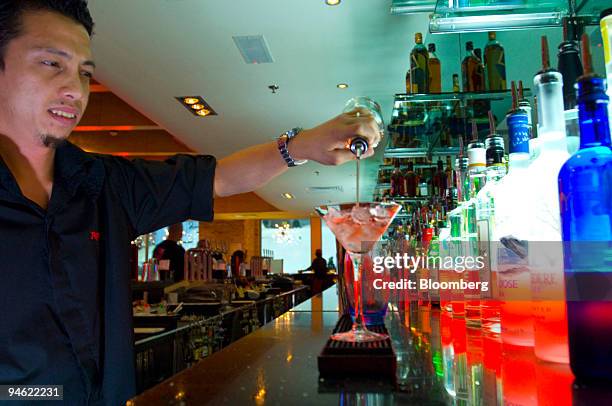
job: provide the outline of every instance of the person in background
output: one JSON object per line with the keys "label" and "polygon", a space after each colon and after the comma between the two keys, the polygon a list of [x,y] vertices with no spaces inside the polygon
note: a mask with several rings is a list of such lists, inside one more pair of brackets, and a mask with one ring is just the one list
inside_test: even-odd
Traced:
{"label": "person in background", "polygon": [[239,277],[246,277],[246,273],[245,254],[242,250],[236,250],[231,257],[231,270],[232,276],[236,278]]}
{"label": "person in background", "polygon": [[310,267],[305,270],[311,270],[314,272],[312,286],[312,295],[322,292],[327,276],[328,269],[326,260],[323,258],[321,249],[316,249],[315,253],[315,257]]}
{"label": "person in background", "polygon": [[[85,0],[0,0],[0,194],[0,298],[12,308],[0,317],[0,385],[62,385],[65,405],[122,405],[136,394],[136,379],[130,281],[130,243],[137,237],[185,220],[213,221],[213,198],[249,192],[260,188],[276,177],[308,160],[327,165],[337,165],[356,159],[347,146],[354,136],[366,137],[371,147],[362,157],[371,157],[382,136],[374,118],[365,110],[344,113],[312,128],[278,128],[277,140],[251,146],[219,159],[209,155],[176,155],[164,161],[130,160],[117,156],[89,153],[69,142],[68,138],[84,115],[90,97],[90,82],[96,68],[91,45],[94,23]],[[145,73],[148,67],[145,60],[134,60]],[[227,91],[237,91],[228,82]],[[212,140],[215,134],[204,134]]]}
{"label": "person in background", "polygon": [[176,282],[184,280],[184,268],[185,250],[178,242],[182,240],[183,232],[182,222],[169,226],[168,230],[169,234],[165,240],[157,245],[153,252],[153,257],[159,261],[159,269],[161,274],[166,276],[165,280],[172,280]]}

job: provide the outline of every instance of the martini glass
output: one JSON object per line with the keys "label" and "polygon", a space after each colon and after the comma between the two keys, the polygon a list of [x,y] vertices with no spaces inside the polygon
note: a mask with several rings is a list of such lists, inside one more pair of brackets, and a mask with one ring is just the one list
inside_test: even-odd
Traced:
{"label": "martini glass", "polygon": [[353,264],[355,313],[354,321],[350,331],[335,334],[330,337],[334,340],[348,342],[369,342],[387,339],[387,335],[377,333],[367,330],[363,318],[362,293],[361,285],[362,281],[362,256],[371,251],[373,247],[380,239],[402,206],[395,203],[388,203],[374,202],[372,203],[352,203],[327,205],[316,207],[316,211],[349,254]]}

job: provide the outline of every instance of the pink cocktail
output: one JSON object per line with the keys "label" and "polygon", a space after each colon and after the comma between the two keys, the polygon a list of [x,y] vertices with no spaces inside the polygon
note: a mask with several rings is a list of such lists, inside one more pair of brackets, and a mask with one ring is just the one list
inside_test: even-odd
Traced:
{"label": "pink cocktail", "polygon": [[355,318],[351,331],[332,335],[332,339],[341,341],[358,342],[376,341],[387,338],[387,336],[367,330],[363,321],[362,294],[362,256],[372,250],[374,244],[378,242],[402,206],[395,203],[349,203],[341,204],[320,206],[315,208],[316,212],[321,216],[342,246],[348,251],[355,271],[353,275],[354,280]]}

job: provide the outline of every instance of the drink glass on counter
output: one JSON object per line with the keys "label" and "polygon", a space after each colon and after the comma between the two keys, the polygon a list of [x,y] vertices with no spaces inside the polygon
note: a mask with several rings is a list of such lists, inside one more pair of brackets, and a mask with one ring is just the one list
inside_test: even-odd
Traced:
{"label": "drink glass on counter", "polygon": [[398,203],[348,203],[344,204],[325,205],[314,208],[341,244],[347,250],[352,262],[353,270],[353,291],[355,307],[355,317],[351,331],[333,334],[331,339],[348,342],[367,342],[383,340],[388,336],[366,330],[363,314],[363,300],[362,290],[364,281],[362,275],[364,258],[372,249],[374,245],[378,242],[401,208]]}

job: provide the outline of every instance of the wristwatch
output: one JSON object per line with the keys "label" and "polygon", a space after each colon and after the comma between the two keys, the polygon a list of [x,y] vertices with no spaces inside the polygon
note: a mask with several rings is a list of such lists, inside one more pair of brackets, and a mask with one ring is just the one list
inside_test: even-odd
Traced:
{"label": "wristwatch", "polygon": [[288,167],[292,167],[302,165],[308,162],[307,160],[294,160],[289,153],[288,149],[288,145],[291,139],[297,136],[302,130],[302,128],[294,128],[281,134],[277,140],[277,146],[280,153],[282,157],[285,161],[287,163]]}

